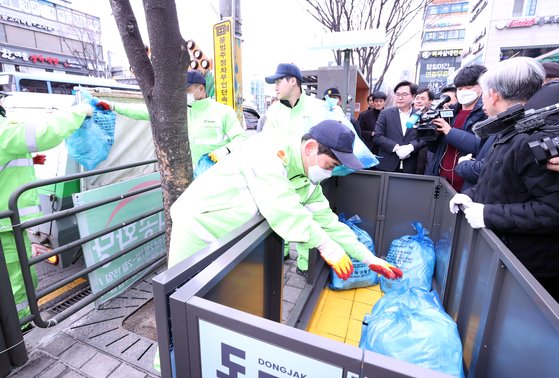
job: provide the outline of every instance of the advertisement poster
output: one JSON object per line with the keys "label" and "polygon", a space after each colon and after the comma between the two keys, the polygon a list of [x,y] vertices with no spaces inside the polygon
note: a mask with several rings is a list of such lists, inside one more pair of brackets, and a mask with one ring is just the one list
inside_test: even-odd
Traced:
{"label": "advertisement poster", "polygon": [[450,49],[446,50],[442,50],[422,51],[419,66],[419,77],[418,84],[419,88],[427,87],[438,97],[442,88],[447,85],[447,79],[457,71],[460,67],[461,61],[462,49]]}
{"label": "advertisement poster", "polygon": [[[133,196],[76,214],[80,236],[83,237],[123,222],[147,212],[155,210],[163,205],[161,188]],[[86,266],[89,267],[158,232],[164,230],[164,215],[162,211],[158,213],[105,235],[82,245]],[[149,261],[154,261],[166,253],[165,242],[165,235],[161,236],[89,273],[89,280],[91,288],[94,294],[99,292],[124,275],[145,263]],[[160,183],[159,173],[155,172],[128,180],[79,193],[73,195],[74,206],[81,206],[134,191]],[[139,273],[100,298],[95,302],[97,306],[122,292],[138,279]]]}

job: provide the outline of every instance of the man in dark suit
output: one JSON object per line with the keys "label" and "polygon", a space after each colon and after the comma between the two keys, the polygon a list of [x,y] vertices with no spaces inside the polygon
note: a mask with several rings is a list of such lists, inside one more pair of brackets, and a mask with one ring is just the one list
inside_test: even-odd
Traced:
{"label": "man in dark suit", "polygon": [[380,149],[378,153],[380,164],[375,167],[379,170],[393,172],[416,173],[417,165],[417,154],[420,149],[426,145],[425,142],[421,142],[416,139],[416,132],[414,128],[409,128],[405,125],[412,113],[413,109],[412,104],[418,89],[417,85],[408,81],[402,81],[396,85],[394,89],[395,101],[395,106],[381,111],[375,127],[373,142]]}

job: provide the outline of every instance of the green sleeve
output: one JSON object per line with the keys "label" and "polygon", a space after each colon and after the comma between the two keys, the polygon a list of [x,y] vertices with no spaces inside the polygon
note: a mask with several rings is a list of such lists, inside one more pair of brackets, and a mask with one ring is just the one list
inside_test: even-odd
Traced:
{"label": "green sleeve", "polygon": [[129,118],[137,120],[149,120],[149,115],[147,107],[145,104],[119,103],[114,103],[114,111],[119,114],[123,115]]}
{"label": "green sleeve", "polygon": [[223,118],[224,133],[227,137],[230,142],[225,145],[230,151],[234,150],[247,138],[247,134],[241,125],[235,113],[232,109],[228,108],[226,113]]}
{"label": "green sleeve", "polygon": [[293,185],[286,176],[284,167],[279,158],[275,157],[276,151],[272,153],[275,159],[270,157],[270,152],[261,154],[257,162],[247,163],[248,167],[242,171],[249,190],[260,212],[266,219],[274,231],[284,239],[293,242],[303,243],[311,247],[315,247],[328,238],[327,234],[313,218],[311,213],[302,205]]}
{"label": "green sleeve", "polygon": [[23,122],[10,121],[10,120],[2,117],[2,137],[0,141],[0,145],[4,153],[14,155],[47,150],[56,146],[73,133],[80,127],[84,120],[86,115],[82,108],[74,107],[64,111],[56,111],[47,117],[45,122],[34,124]]}

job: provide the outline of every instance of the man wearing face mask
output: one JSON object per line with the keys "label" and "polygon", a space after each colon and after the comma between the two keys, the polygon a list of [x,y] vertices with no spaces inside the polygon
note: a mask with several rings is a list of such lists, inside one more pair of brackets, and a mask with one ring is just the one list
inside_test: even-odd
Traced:
{"label": "man wearing face mask", "polygon": [[187,258],[246,222],[259,213],[266,219],[273,230],[286,241],[299,243],[306,248],[317,248],[323,258],[334,270],[340,278],[347,279],[354,269],[348,255],[366,264],[373,270],[389,278],[399,278],[402,274],[400,270],[385,261],[374,256],[338,218],[332,211],[318,184],[323,180],[330,177],[334,168],[343,165],[356,171],[364,167],[353,151],[355,134],[338,121],[326,120],[311,128],[308,133],[290,143],[273,131],[256,134],[245,142],[243,146],[192,183],[170,208],[173,224],[169,255],[169,268]]}
{"label": "man wearing face mask", "polygon": [[454,116],[450,122],[441,117],[432,121],[439,133],[437,140],[428,143],[428,148],[431,153],[426,167],[425,174],[435,176],[440,176],[446,178],[456,191],[460,192],[465,180],[454,171],[460,156],[473,153],[479,150],[483,142],[473,134],[471,129],[474,124],[487,118],[483,110],[483,103],[481,97],[481,89],[478,83],[480,76],[486,71],[486,67],[474,64],[461,68],[454,79],[454,83],[457,89],[457,95],[458,103],[454,109]]}
{"label": "man wearing face mask", "polygon": [[[188,71],[186,75],[187,83],[187,120],[189,141],[194,169],[202,156],[207,154],[214,163],[226,156],[246,139],[246,134],[237,118],[236,114],[232,108],[207,97],[205,89],[206,82],[204,76],[198,71]],[[127,117],[139,120],[149,120],[149,115],[146,104],[135,104],[113,103],[101,100],[100,105]]]}

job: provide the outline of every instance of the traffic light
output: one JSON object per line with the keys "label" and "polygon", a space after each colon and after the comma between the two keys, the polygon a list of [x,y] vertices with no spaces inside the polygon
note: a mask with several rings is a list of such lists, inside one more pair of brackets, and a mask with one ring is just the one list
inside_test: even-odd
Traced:
{"label": "traffic light", "polygon": [[200,70],[205,73],[208,70],[212,69],[212,63],[211,59],[207,58],[203,52],[196,44],[193,40],[187,40],[187,47],[191,56],[190,68],[194,70]]}

